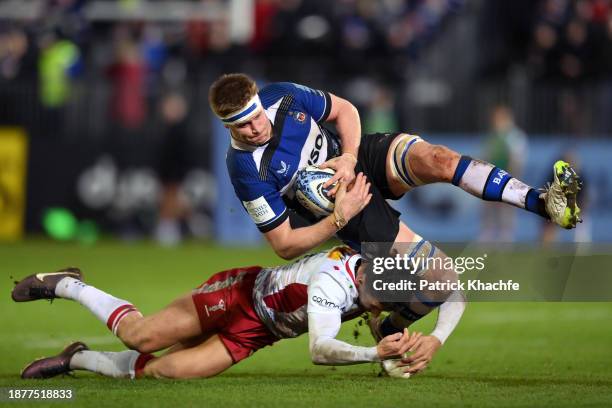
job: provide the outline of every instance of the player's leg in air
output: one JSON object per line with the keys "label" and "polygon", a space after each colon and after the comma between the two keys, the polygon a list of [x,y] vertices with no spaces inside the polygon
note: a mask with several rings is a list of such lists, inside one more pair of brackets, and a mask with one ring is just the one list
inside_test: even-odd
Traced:
{"label": "player's leg in air", "polygon": [[[12,293],[13,300],[20,302],[60,298],[74,300],[89,310],[111,330],[130,350],[119,352],[102,352],[89,350],[85,344],[79,342],[71,344],[57,356],[37,360],[24,369],[22,378],[48,378],[74,370],[85,370],[116,378],[134,378],[145,376],[164,378],[197,378],[214,376],[225,370],[241,358],[230,352],[218,332],[225,323],[227,306],[225,300],[227,285],[219,290],[195,291],[178,298],[160,312],[144,317],[130,302],[115,297],[83,282],[80,269],[70,268],[54,273],[30,275],[17,283]],[[208,302],[210,306],[203,306],[200,314],[196,308],[196,302]],[[164,355],[156,357],[149,353],[168,349]],[[212,277],[207,283],[228,273],[233,271],[227,271]]]}
{"label": "player's leg in air", "polygon": [[580,212],[576,199],[581,183],[580,178],[567,162],[557,161],[554,166],[554,181],[544,193],[513,177],[506,171],[486,162],[462,155],[444,146],[431,144],[414,135],[400,134],[392,143],[387,153],[386,174],[390,189],[397,197],[419,185],[440,182],[452,183],[475,196],[488,201],[501,201],[540,215],[567,229],[573,228],[581,221]]}

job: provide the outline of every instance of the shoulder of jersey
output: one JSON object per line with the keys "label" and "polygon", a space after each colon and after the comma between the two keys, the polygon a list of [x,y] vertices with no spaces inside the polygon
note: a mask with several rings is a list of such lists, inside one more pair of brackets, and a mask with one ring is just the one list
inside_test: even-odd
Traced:
{"label": "shoulder of jersey", "polygon": [[356,272],[354,269],[356,262],[359,258],[359,254],[348,246],[337,246],[326,253],[327,268],[325,268],[327,272],[333,275],[338,274],[345,277],[349,280],[355,283],[355,276]]}
{"label": "shoulder of jersey", "polygon": [[358,254],[353,249],[345,245],[337,246],[331,249],[327,253],[327,258],[331,260],[340,261],[344,259],[347,259],[352,256]]}
{"label": "shoulder of jersey", "polygon": [[291,94],[290,83],[279,82],[267,85],[261,89],[258,93],[260,97],[262,104],[265,109],[272,105],[280,99],[289,94]]}

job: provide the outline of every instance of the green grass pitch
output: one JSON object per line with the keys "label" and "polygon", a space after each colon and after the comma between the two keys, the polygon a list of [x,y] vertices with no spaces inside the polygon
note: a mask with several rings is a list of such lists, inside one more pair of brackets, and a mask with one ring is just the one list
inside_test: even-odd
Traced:
{"label": "green grass pitch", "polygon": [[[144,314],[154,312],[216,272],[225,268],[251,264],[273,265],[281,262],[267,248],[231,249],[195,243],[176,249],[162,249],[150,244],[124,244],[106,242],[90,247],[31,240],[25,243],[0,245],[0,276],[2,328],[0,332],[0,387],[39,388],[72,388],[77,396],[70,402],[12,402],[9,406],[156,407],[243,407],[254,406],[277,407],[351,407],[482,406],[546,407],[612,406],[612,303],[470,303],[459,327],[440,351],[427,371],[407,381],[380,377],[378,366],[371,364],[332,368],[312,365],[309,359],[306,336],[281,342],[260,351],[216,378],[190,381],[116,380],[81,372],[74,377],[64,377],[42,382],[21,380],[18,373],[33,358],[55,353],[72,340],[84,340],[94,349],[120,350],[123,346],[85,309],[69,301],[13,303],[10,298],[12,278],[72,265],[82,267],[88,282],[119,297],[132,301]],[[416,324],[417,329],[427,332],[434,326],[435,314]],[[343,326],[341,338],[353,342],[354,321]],[[357,343],[364,345],[373,343],[363,327]]]}

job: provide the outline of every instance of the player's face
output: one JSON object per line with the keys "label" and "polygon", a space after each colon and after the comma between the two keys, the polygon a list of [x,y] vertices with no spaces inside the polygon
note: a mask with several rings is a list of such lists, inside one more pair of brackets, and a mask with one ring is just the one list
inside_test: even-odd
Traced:
{"label": "player's face", "polygon": [[384,311],[384,306],[374,297],[364,289],[365,285],[361,285],[361,288],[358,288],[359,298],[359,302],[363,308],[367,311],[371,312],[375,315],[377,315]]}
{"label": "player's face", "polygon": [[254,116],[249,120],[235,125],[227,126],[230,130],[233,138],[241,142],[253,145],[262,145],[269,141],[271,137],[272,126],[263,110],[260,110],[259,113]]}
{"label": "player's face", "polygon": [[359,302],[364,309],[376,315],[384,311],[382,303],[377,299],[366,289],[365,278],[365,263],[362,263],[358,269],[356,277],[358,285],[357,290],[358,290]]}

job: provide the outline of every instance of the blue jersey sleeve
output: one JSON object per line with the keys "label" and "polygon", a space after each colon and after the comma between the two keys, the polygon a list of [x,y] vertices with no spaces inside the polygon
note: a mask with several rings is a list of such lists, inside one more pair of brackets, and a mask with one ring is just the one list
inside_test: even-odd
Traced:
{"label": "blue jersey sleeve", "polygon": [[253,220],[260,231],[265,233],[272,230],[284,222],[288,217],[288,212],[285,204],[275,186],[269,183],[254,179],[239,178],[232,181],[237,196],[241,202],[244,208]]}
{"label": "blue jersey sleeve", "polygon": [[259,94],[265,107],[272,104],[283,96],[289,94],[293,95],[295,102],[299,105],[318,123],[324,122],[329,115],[331,107],[331,98],[328,92],[314,89],[300,84],[285,82],[270,84],[262,89]]}

